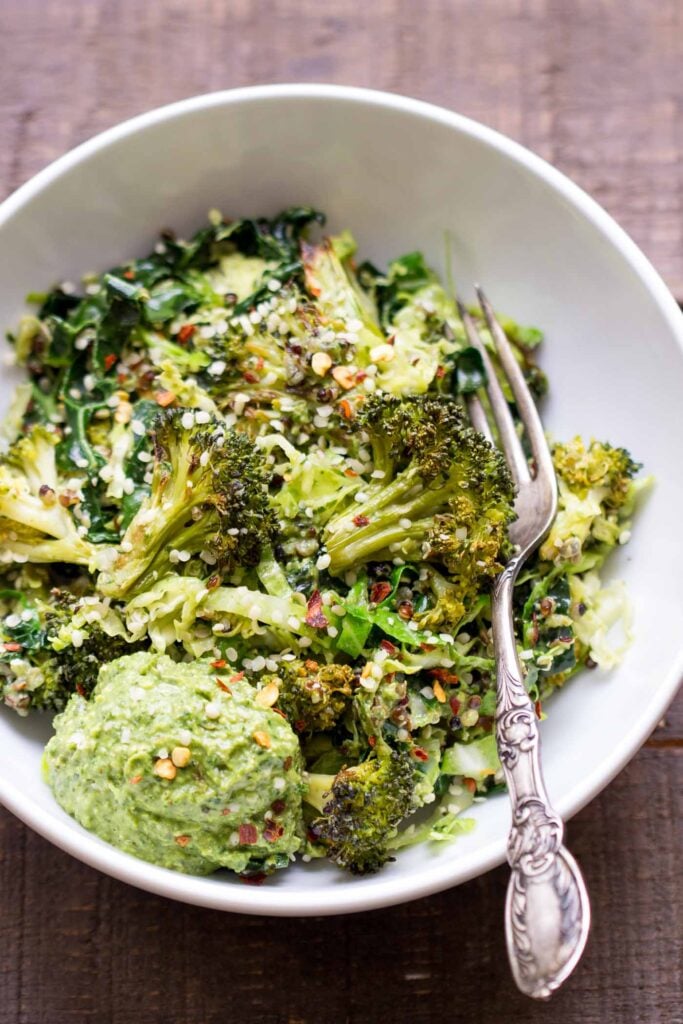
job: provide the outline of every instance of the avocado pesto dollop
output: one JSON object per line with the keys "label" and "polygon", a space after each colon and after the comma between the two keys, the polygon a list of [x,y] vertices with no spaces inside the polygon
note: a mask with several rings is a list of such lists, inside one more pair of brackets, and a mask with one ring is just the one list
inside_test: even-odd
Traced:
{"label": "avocado pesto dollop", "polygon": [[178,663],[163,655],[141,652],[105,664],[89,701],[75,694],[55,721],[55,733],[45,749],[45,776],[61,806],[87,829],[129,853],[162,866],[194,874],[208,874],[223,866],[238,872],[268,871],[286,865],[302,843],[300,745],[290,725],[278,713],[255,703],[256,690],[241,679],[217,682],[217,672],[206,662]]}

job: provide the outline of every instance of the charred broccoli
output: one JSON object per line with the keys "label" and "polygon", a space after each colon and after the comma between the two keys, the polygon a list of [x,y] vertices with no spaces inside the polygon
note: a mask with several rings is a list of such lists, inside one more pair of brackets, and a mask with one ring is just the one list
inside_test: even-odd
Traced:
{"label": "charred broccoli", "polygon": [[467,426],[459,406],[450,397],[418,396],[400,399],[380,394],[367,400],[357,420],[357,429],[368,434],[373,456],[373,482],[363,490],[363,498],[329,520],[323,534],[330,561],[330,572],[337,575],[363,562],[397,556],[410,561],[438,561],[446,567],[457,585],[462,602],[476,594],[501,569],[500,556],[506,545],[507,527],[512,518],[513,485],[501,454],[482,436]]}
{"label": "charred broccoli", "polygon": [[453,632],[462,618],[465,611],[462,589],[459,584],[448,579],[430,565],[425,574],[425,579],[420,582],[421,592],[427,599],[428,604],[417,611],[414,617],[420,629],[430,629],[436,632],[444,631]]}
{"label": "charred broccoli", "polygon": [[[0,673],[2,679],[4,703],[24,715],[29,708],[53,710],[61,710],[73,692],[88,697],[96,682],[101,665],[117,657],[143,647],[138,643],[132,644],[123,630],[118,634],[106,631],[113,621],[113,612],[96,602],[88,606],[66,593],[52,592],[47,600],[40,598],[31,600],[18,593],[12,594],[14,610],[0,620]],[[6,591],[2,593],[6,603],[10,592]]]}
{"label": "charred broccoli", "polygon": [[276,522],[270,508],[267,490],[267,474],[263,457],[247,437],[230,429],[207,413],[172,410],[160,414],[154,426],[154,468],[150,495],[143,503],[125,531],[114,565],[101,573],[98,585],[104,595],[118,597],[144,589],[163,576],[198,556],[202,574],[206,576],[224,573],[237,565],[252,566],[258,563],[262,547],[274,538]]}
{"label": "charred broccoli", "polygon": [[592,565],[585,564],[586,548],[604,546],[608,549],[616,545],[626,525],[624,521],[630,514],[635,486],[633,479],[639,468],[626,450],[595,441],[586,447],[581,438],[577,437],[565,444],[556,444],[553,448],[553,460],[558,477],[559,509],[551,530],[539,553],[541,559],[560,565],[569,564],[584,569],[598,563],[593,558]]}
{"label": "charred broccoli", "polygon": [[412,811],[415,785],[415,771],[409,753],[392,748],[382,741],[371,758],[355,766],[343,769],[332,779],[329,793],[316,786],[316,776],[311,775],[308,800],[317,799],[320,815],[310,824],[310,833],[326,848],[328,857],[338,866],[358,875],[377,872],[391,857],[388,845],[395,836],[400,822]]}
{"label": "charred broccoli", "polygon": [[593,440],[587,448],[580,437],[575,437],[571,442],[555,444],[553,448],[553,460],[556,471],[572,490],[579,492],[598,487],[604,489],[603,502],[607,508],[617,509],[623,506],[628,497],[632,478],[641,466],[634,461],[627,450]]}
{"label": "charred broccoli", "polygon": [[277,675],[262,678],[263,685],[274,684],[278,689],[277,706],[286,716],[297,733],[328,731],[335,726],[349,706],[353,694],[354,672],[350,666],[341,664],[321,664],[312,659],[301,661],[283,662],[279,667]]}

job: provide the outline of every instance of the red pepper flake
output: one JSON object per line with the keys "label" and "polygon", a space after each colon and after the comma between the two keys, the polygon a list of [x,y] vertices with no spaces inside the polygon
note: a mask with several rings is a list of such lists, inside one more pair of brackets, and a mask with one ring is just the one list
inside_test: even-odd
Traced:
{"label": "red pepper flake", "polygon": [[472,778],[463,778],[463,783],[469,792],[473,794],[476,793],[477,786],[476,781]]}
{"label": "red pepper flake", "polygon": [[186,847],[190,842],[192,838],[188,835],[180,835],[175,837],[176,844],[182,847]]}
{"label": "red pepper flake", "polygon": [[284,826],[277,822],[271,820],[267,822],[266,826],[264,827],[263,834],[264,838],[269,842],[275,842],[283,836],[284,832]]}
{"label": "red pepper flake", "polygon": [[305,719],[301,719],[294,722],[293,725],[295,732],[299,733],[303,733],[306,729],[307,724]]}
{"label": "red pepper flake", "polygon": [[158,405],[164,408],[170,406],[176,399],[176,395],[172,392],[167,390],[163,390],[155,393],[155,400]]}
{"label": "red pepper flake", "polygon": [[444,377],[446,373],[445,366],[439,365],[435,372],[436,379],[440,379]]}
{"label": "red pepper flake", "polygon": [[233,812],[228,808],[223,808],[221,814],[224,816],[230,815]]}
{"label": "red pepper flake", "polygon": [[457,675],[444,668],[434,668],[429,670],[428,671],[432,678],[436,679],[441,683],[445,685],[455,685],[459,683],[459,679]]}
{"label": "red pepper flake", "polygon": [[243,373],[243,378],[249,383],[253,384],[257,383],[259,378],[257,374],[253,372],[248,370]]}
{"label": "red pepper flake", "polygon": [[360,514],[353,517],[353,522],[355,526],[360,528],[368,525],[370,521],[368,517],[364,515]]}
{"label": "red pepper flake", "polygon": [[215,681],[218,687],[224,692],[231,696],[232,696],[232,692],[229,686],[224,682],[220,679],[216,677]]}
{"label": "red pepper flake", "polygon": [[257,370],[261,371],[264,367],[264,358],[261,356],[259,356],[256,361],[255,365]]}
{"label": "red pepper flake", "polygon": [[457,715],[460,711],[461,703],[456,697],[452,697],[449,702],[453,715]]}
{"label": "red pepper flake", "polygon": [[84,698],[86,697],[86,692],[82,684],[80,682],[76,684],[76,691],[78,695]]}
{"label": "red pepper flake", "polygon": [[256,827],[250,823],[239,825],[239,841],[240,845],[255,845],[258,841],[258,833]]}
{"label": "red pepper flake", "polygon": [[269,710],[276,713],[285,720],[287,720],[287,717],[283,711],[275,707],[271,707]]}
{"label": "red pepper flake", "polygon": [[398,654],[398,648],[388,640],[384,639],[380,641],[380,647],[391,656]]}
{"label": "red pepper flake", "polygon": [[329,624],[328,620],[322,612],[322,595],[320,591],[316,589],[309,600],[307,606],[307,612],[305,620],[308,625],[314,628],[326,628]]}
{"label": "red pepper flake", "polygon": [[412,751],[413,756],[417,759],[423,762],[428,761],[429,757],[428,753],[423,748],[419,747],[414,747]]}
{"label": "red pepper flake", "polygon": [[399,604],[397,609],[399,617],[405,621],[409,621],[413,618],[414,610],[412,602],[408,601],[404,601]]}
{"label": "red pepper flake", "polygon": [[7,642],[3,644],[5,651],[10,652],[17,652],[22,649],[22,645],[17,642]]}
{"label": "red pepper flake", "polygon": [[124,372],[119,372],[117,375],[117,382],[119,385],[123,385],[126,383],[128,375]]}
{"label": "red pepper flake", "polygon": [[366,379],[367,375],[366,371],[361,370],[356,373],[355,378],[356,383],[362,383],[362,381]]}
{"label": "red pepper flake", "polygon": [[283,769],[288,772],[291,767],[293,762],[293,757],[289,756],[284,760],[283,765]]}
{"label": "red pepper flake", "polygon": [[129,781],[130,785],[135,785],[139,783],[142,779],[142,775],[134,775]]}
{"label": "red pepper flake", "polygon": [[542,703],[540,699],[535,701],[535,710],[537,718],[541,720],[542,714]]}
{"label": "red pepper flake", "polygon": [[354,412],[351,404],[348,399],[342,399],[339,404],[342,416],[346,419],[350,420],[354,418]]}
{"label": "red pepper flake", "polygon": [[282,814],[286,807],[285,801],[280,799],[276,799],[271,805],[271,810],[276,814]]}
{"label": "red pepper flake", "polygon": [[245,674],[243,670],[234,674],[230,678],[230,682],[238,682],[243,679]]}
{"label": "red pepper flake", "polygon": [[377,740],[375,736],[371,734],[368,738],[368,744],[369,744],[372,749],[376,746]]}
{"label": "red pepper flake", "polygon": [[241,876],[241,881],[245,884],[249,885],[258,886],[262,885],[267,879],[267,875],[263,873],[259,873],[253,875],[245,876]]}
{"label": "red pepper flake", "polygon": [[185,344],[192,338],[196,331],[195,325],[189,324],[185,324],[180,329],[178,333],[178,339],[181,344]]}
{"label": "red pepper flake", "polygon": [[370,601],[374,604],[378,604],[387,598],[392,593],[392,587],[390,583],[386,581],[383,581],[372,584],[370,591]]}
{"label": "red pepper flake", "polygon": [[211,667],[215,669],[221,669],[225,668],[227,663],[225,659],[218,659],[211,662]]}
{"label": "red pepper flake", "polygon": [[207,580],[206,585],[207,589],[211,590],[216,588],[220,585],[221,581],[221,577],[215,573]]}
{"label": "red pepper flake", "polygon": [[105,356],[104,361],[104,367],[105,371],[109,370],[113,367],[117,360],[117,355],[112,353]]}
{"label": "red pepper flake", "polygon": [[358,473],[352,469],[348,468],[344,470],[344,473],[347,477],[354,478],[358,476]]}
{"label": "red pepper flake", "polygon": [[436,645],[425,643],[424,642],[420,644],[420,648],[424,651],[428,653],[434,650]]}
{"label": "red pepper flake", "polygon": [[135,280],[135,273],[133,269],[128,269],[123,272],[123,277],[128,280]]}

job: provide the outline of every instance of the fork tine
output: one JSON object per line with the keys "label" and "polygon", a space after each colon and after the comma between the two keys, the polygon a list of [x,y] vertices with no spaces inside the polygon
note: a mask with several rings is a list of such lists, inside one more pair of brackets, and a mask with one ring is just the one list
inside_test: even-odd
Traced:
{"label": "fork tine", "polygon": [[494,313],[493,308],[481,288],[476,284],[475,289],[488,326],[496,346],[497,352],[515,398],[516,404],[530,444],[538,472],[543,472],[554,478],[554,470],[550,453],[541,421],[534,402],[519,365],[508,340]]}
{"label": "fork tine", "polygon": [[466,396],[466,403],[470,421],[475,430],[482,433],[493,445],[494,441],[484,407],[476,394],[470,394]]}
{"label": "fork tine", "polygon": [[[478,350],[481,356],[488,379],[487,392],[500,437],[501,443],[506,460],[515,480],[518,485],[527,482],[531,479],[526,457],[524,453],[505,397],[488,353],[469,314],[459,299],[457,303],[459,312],[469,343]],[[484,413],[480,402],[478,413]],[[474,429],[480,429],[473,419]]]}

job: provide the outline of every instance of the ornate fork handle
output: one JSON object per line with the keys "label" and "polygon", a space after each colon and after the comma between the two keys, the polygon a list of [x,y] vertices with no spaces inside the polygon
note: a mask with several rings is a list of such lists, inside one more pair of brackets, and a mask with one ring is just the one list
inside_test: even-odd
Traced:
{"label": "ornate fork handle", "polygon": [[506,906],[506,940],[513,974],[520,989],[534,998],[547,998],[571,972],[585,947],[590,921],[590,908],[584,883],[575,860],[562,844],[563,824],[550,805],[542,775],[540,760],[540,737],[535,709],[526,691],[516,649],[512,616],[512,591],[521,561],[516,557],[510,561],[497,581],[493,595],[493,630],[497,676],[497,702],[496,725],[498,750],[512,805],[512,823],[508,841],[508,859],[511,869]]}

